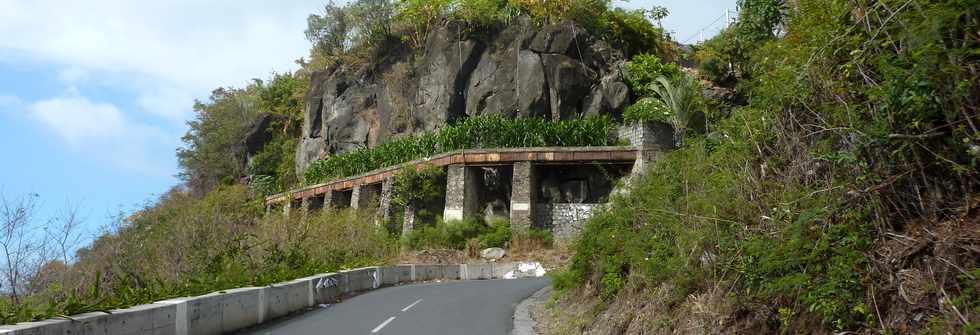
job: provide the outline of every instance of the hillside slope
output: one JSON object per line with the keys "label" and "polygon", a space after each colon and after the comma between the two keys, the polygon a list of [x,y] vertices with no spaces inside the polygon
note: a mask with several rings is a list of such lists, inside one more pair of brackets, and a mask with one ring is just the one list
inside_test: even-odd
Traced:
{"label": "hillside slope", "polygon": [[555,278],[560,298],[551,308],[538,313],[550,334],[679,334],[750,333],[975,334],[980,328],[980,227],[977,165],[980,158],[978,63],[980,6],[971,1],[742,1],[738,23],[693,50],[702,76],[737,90],[729,108],[709,109],[709,134],[688,136],[680,150],[662,156],[628,196],[614,199],[611,210],[591,220],[576,245],[576,254],[566,272]]}

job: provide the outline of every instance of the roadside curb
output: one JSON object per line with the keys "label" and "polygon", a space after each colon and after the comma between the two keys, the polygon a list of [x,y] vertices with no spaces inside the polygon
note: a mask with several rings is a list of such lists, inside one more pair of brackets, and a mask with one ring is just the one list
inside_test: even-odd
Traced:
{"label": "roadside curb", "polygon": [[537,324],[530,314],[530,308],[537,304],[543,303],[551,294],[553,286],[549,285],[535,292],[527,298],[523,300],[516,306],[513,318],[514,325],[510,335],[538,335],[534,328]]}

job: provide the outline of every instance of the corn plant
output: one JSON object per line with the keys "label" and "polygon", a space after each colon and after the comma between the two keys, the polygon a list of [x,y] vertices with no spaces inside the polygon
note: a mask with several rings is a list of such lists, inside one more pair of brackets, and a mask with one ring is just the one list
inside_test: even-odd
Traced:
{"label": "corn plant", "polygon": [[613,127],[612,120],[606,116],[595,116],[555,122],[540,118],[508,118],[495,114],[486,114],[463,119],[436,131],[406,136],[383,143],[371,148],[361,148],[314,162],[306,172],[306,182],[311,183],[321,182],[361,174],[373,170],[431,156],[440,153],[466,149],[489,148],[506,148],[552,146],[594,146],[611,145],[610,132]]}

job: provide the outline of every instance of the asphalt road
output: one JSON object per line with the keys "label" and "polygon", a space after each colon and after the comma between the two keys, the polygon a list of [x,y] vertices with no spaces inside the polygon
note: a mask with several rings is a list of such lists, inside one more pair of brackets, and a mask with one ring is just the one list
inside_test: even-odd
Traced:
{"label": "asphalt road", "polygon": [[443,334],[478,335],[483,334],[504,335],[509,334],[513,326],[512,319],[515,305],[549,283],[547,278],[532,279],[459,281],[390,287],[368,292],[345,301],[273,322],[239,333],[259,335],[272,334],[303,334],[332,335],[360,334],[439,335]]}

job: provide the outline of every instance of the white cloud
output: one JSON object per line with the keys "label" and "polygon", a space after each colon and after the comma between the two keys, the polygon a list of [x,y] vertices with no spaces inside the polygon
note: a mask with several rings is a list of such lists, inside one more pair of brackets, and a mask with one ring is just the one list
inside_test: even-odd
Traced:
{"label": "white cloud", "polygon": [[170,173],[168,169],[154,162],[150,151],[162,145],[169,146],[171,137],[158,128],[146,125],[130,119],[113,104],[94,102],[84,97],[70,94],[34,102],[27,107],[28,116],[41,124],[46,130],[54,134],[74,150],[109,161],[115,165],[123,168],[156,175],[166,175]]}
{"label": "white cloud", "polygon": [[35,61],[53,62],[64,68],[59,74],[59,79],[68,84],[85,83],[107,85],[103,82],[88,83],[108,77],[122,77],[111,85],[133,91],[143,112],[159,116],[177,122],[190,117],[192,97],[205,98],[217,86],[242,86],[253,77],[264,77],[273,71],[287,71],[295,68],[294,60],[305,55],[309,46],[303,35],[306,16],[322,8],[323,0],[311,0],[278,2],[262,0],[220,0],[203,2],[194,0],[149,1],[109,0],[72,1],[50,0],[0,0],[0,52],[7,50]]}
{"label": "white cloud", "polygon": [[32,116],[52,130],[70,145],[82,146],[91,139],[116,137],[125,132],[126,128],[126,122],[123,115],[114,105],[92,102],[82,97],[74,97],[61,97],[40,101],[31,105],[30,110]]}
{"label": "white cloud", "polygon": [[188,116],[193,109],[193,103],[196,96],[189,91],[172,85],[158,85],[155,87],[142,89],[137,98],[138,105],[145,111],[151,114],[163,117],[170,120],[183,120]]}
{"label": "white cloud", "polygon": [[77,67],[70,67],[60,71],[58,74],[59,78],[63,83],[71,85],[79,83],[84,81],[88,79],[89,75],[88,71]]}

